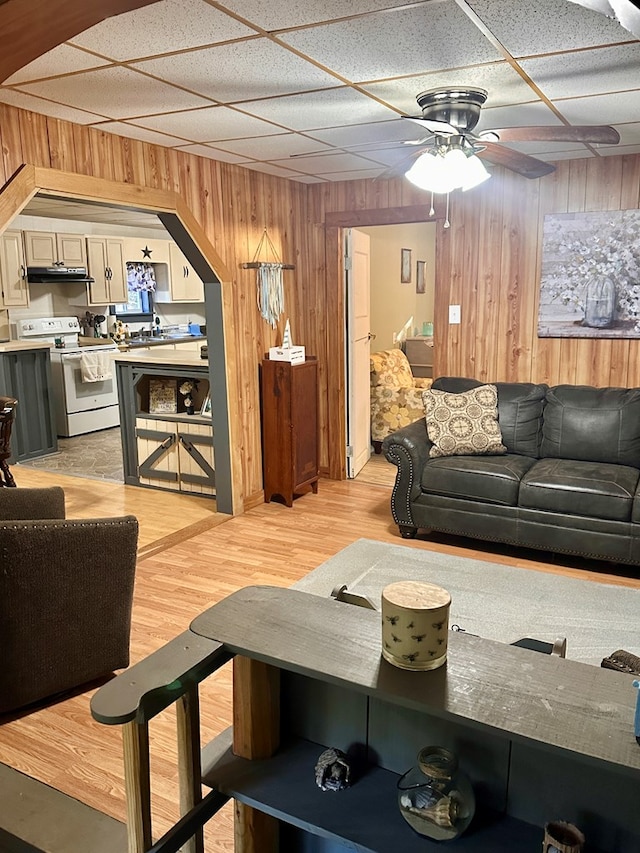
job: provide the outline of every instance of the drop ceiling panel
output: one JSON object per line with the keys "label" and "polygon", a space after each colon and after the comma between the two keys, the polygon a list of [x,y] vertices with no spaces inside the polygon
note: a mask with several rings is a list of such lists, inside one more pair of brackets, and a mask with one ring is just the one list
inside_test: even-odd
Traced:
{"label": "drop ceiling panel", "polygon": [[223,5],[227,9],[232,11],[269,31],[304,25],[405,5],[408,0],[353,0],[347,5],[341,0],[315,0],[311,3],[306,0],[270,0],[269,4],[262,0],[227,0]]}
{"label": "drop ceiling panel", "polygon": [[297,180],[301,175],[289,169],[273,163],[263,162],[265,163],[251,162],[245,165],[246,168],[294,180]]}
{"label": "drop ceiling panel", "polygon": [[363,85],[364,89],[406,114],[421,114],[415,97],[422,92],[434,88],[471,85],[486,89],[489,94],[484,108],[527,102],[538,99],[538,95],[506,61],[476,66],[397,79]]}
{"label": "drop ceiling panel", "polygon": [[373,99],[349,87],[342,87],[312,92],[301,95],[293,95],[261,101],[253,101],[242,104],[242,109],[268,120],[299,131],[325,127],[330,127],[378,121],[397,118],[397,113],[380,104]]}
{"label": "drop ceiling panel", "polygon": [[616,124],[636,120],[640,114],[640,89],[632,91],[606,94],[589,97],[555,101],[555,104],[565,117],[573,124]]}
{"label": "drop ceiling panel", "polygon": [[548,106],[540,101],[536,103],[516,105],[511,107],[498,107],[490,109],[482,109],[481,117],[475,132],[480,132],[485,129],[534,125],[558,125],[563,124]]}
{"label": "drop ceiling panel", "polygon": [[178,150],[186,151],[197,155],[233,164],[245,163],[247,158],[225,151],[201,144],[185,145],[177,146]]}
{"label": "drop ceiling panel", "polygon": [[336,85],[336,79],[293,53],[264,38],[204,49],[184,54],[136,63],[134,67],[222,103],[247,100]]}
{"label": "drop ceiling panel", "polygon": [[520,0],[468,0],[470,6],[511,54],[518,57],[535,54],[543,54],[623,41],[632,41],[635,37],[616,22],[597,12],[584,8],[566,0],[538,0],[534,3]]}
{"label": "drop ceiling panel", "polygon": [[124,27],[120,16],[108,18],[85,32],[73,38],[71,42],[117,60],[122,61],[195,47],[247,36],[255,35],[255,31],[214,8],[203,0],[164,0],[163,4],[155,4],[127,13]]}
{"label": "drop ceiling panel", "polygon": [[5,81],[7,85],[23,82],[100,67],[109,64],[108,61],[97,57],[84,51],[77,49],[66,44],[62,44],[35,60],[29,63]]}
{"label": "drop ceiling panel", "polygon": [[406,140],[413,138],[417,139],[426,135],[419,126],[414,123],[399,118],[391,121],[310,131],[314,138],[338,147],[357,145],[384,145],[390,142],[396,142],[400,144]]}
{"label": "drop ceiling panel", "polygon": [[15,106],[26,110],[82,125],[90,124],[97,121],[102,121],[104,117],[99,115],[52,102],[10,89],[0,88],[0,102]]}
{"label": "drop ceiling panel", "polygon": [[552,99],[599,94],[638,88],[640,84],[640,44],[636,44],[590,50],[523,61],[522,66],[531,79],[539,86],[546,96]]}
{"label": "drop ceiling panel", "polygon": [[122,136],[142,141],[167,147],[172,147],[182,142],[179,138],[160,133],[134,125],[121,122],[103,122],[93,125],[96,129]]}
{"label": "drop ceiling panel", "polygon": [[20,88],[30,94],[40,96],[82,109],[96,112],[103,116],[114,119],[165,112],[172,110],[182,110],[210,103],[195,95],[187,93],[146,76],[122,67],[110,67],[76,75],[30,84],[23,84]]}
{"label": "drop ceiling panel", "polygon": [[282,35],[281,39],[322,64],[330,67],[353,82],[363,82],[497,60],[503,58],[452,0],[429,2],[407,8],[380,12],[350,21],[305,29]]}
{"label": "drop ceiling panel", "polygon": [[369,170],[360,170],[326,173],[324,177],[332,181],[362,180],[365,179],[374,179],[380,175],[380,169],[371,169]]}
{"label": "drop ceiling panel", "polygon": [[256,118],[226,107],[218,106],[203,109],[141,118],[135,122],[141,126],[153,129],[163,133],[172,134],[194,142],[212,142],[227,139],[264,136],[281,133],[282,129]]}
{"label": "drop ceiling panel", "polygon": [[231,140],[220,143],[222,147],[239,155],[259,160],[268,160],[294,154],[302,154],[324,149],[328,151],[332,148],[320,142],[294,133],[287,133],[258,138]]}
{"label": "drop ceiling panel", "polygon": [[341,171],[350,171],[371,169],[372,165],[371,161],[350,153],[337,153],[324,155],[295,157],[288,160],[273,160],[275,164],[285,168],[291,168],[305,173],[323,175],[328,172]]}

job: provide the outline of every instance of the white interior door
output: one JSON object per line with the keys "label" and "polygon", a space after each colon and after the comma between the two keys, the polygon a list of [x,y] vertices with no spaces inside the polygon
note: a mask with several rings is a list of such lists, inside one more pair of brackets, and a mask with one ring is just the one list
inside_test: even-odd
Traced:
{"label": "white interior door", "polygon": [[370,290],[370,239],[368,235],[354,229],[345,229],[345,284],[346,288],[347,348],[346,358],[347,370],[347,477],[354,478],[369,459],[371,454],[370,427]]}

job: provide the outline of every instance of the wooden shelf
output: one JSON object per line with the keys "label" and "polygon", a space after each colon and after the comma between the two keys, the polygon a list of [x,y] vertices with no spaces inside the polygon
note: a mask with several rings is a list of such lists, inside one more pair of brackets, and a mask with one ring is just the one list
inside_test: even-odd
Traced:
{"label": "wooden shelf", "polygon": [[[316,786],[314,776],[315,763],[325,746],[299,740],[278,751],[274,758],[252,761],[235,757],[228,746],[213,764],[207,767],[202,781],[239,801],[315,835],[340,842],[364,853],[435,853],[442,850],[442,844],[425,838],[412,830],[401,815],[397,803],[397,774],[372,766],[347,790],[338,792],[323,791]],[[540,828],[515,819],[482,809],[464,834],[455,840],[455,849],[477,853],[539,853],[542,839]],[[224,733],[220,739],[225,746],[229,739]]]}

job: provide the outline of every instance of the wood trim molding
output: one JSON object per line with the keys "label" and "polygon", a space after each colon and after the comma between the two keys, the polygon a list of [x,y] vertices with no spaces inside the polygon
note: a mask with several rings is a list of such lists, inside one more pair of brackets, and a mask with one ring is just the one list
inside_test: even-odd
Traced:
{"label": "wood trim molding", "polygon": [[402,207],[378,208],[327,212],[325,216],[325,226],[330,227],[351,227],[398,224],[417,222],[431,222],[446,218],[441,211],[436,210],[435,215],[430,213],[431,207],[429,203]]}
{"label": "wood trim molding", "polygon": [[[230,449],[239,445],[238,435],[240,420],[236,382],[235,356],[229,343],[233,339],[228,327],[232,324],[231,301],[231,275],[205,233],[180,195],[172,191],[150,188],[135,184],[107,180],[54,169],[23,164],[0,191],[0,235],[34,195],[41,193],[150,211],[160,214],[172,214],[178,219],[207,265],[214,271],[221,289],[222,323],[225,344],[226,406]],[[230,507],[222,510],[234,514],[242,513],[242,471],[236,454],[230,451]]]}

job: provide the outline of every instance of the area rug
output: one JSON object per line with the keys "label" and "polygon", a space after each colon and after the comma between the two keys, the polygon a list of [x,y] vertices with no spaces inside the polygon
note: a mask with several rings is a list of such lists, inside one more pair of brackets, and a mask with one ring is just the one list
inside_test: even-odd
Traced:
{"label": "area rug", "polygon": [[348,590],[370,597],[379,608],[381,590],[386,584],[401,580],[421,580],[444,587],[451,595],[450,625],[456,625],[470,633],[507,643],[528,637],[552,643],[558,636],[567,638],[567,658],[600,666],[602,658],[621,648],[640,656],[640,590],[493,563],[365,539],[360,539],[331,558],[296,584],[296,588],[327,596],[335,587],[346,583]]}

